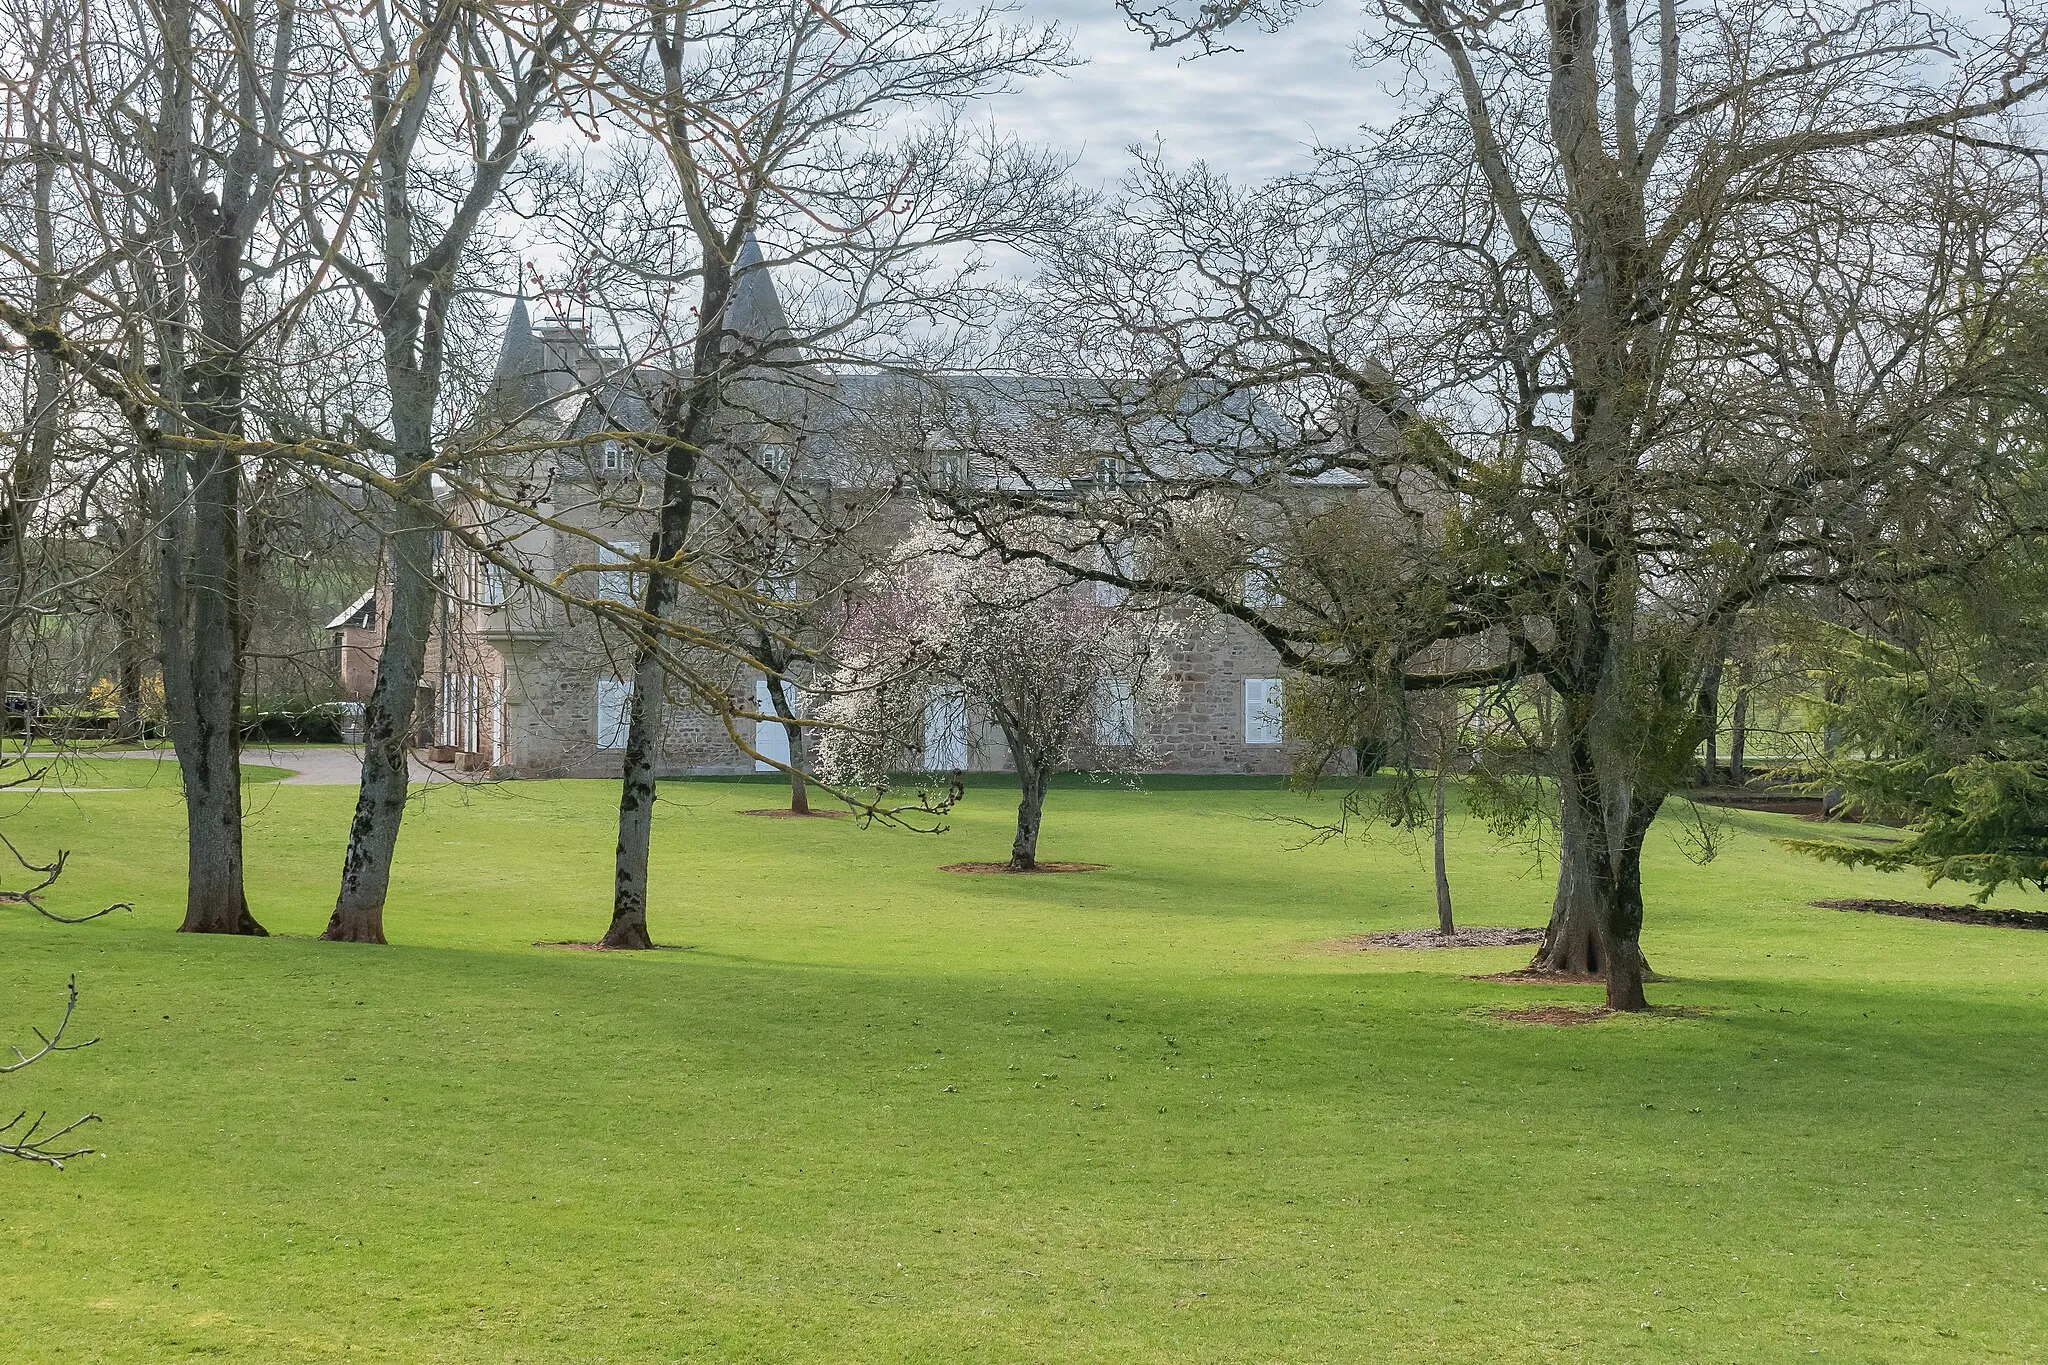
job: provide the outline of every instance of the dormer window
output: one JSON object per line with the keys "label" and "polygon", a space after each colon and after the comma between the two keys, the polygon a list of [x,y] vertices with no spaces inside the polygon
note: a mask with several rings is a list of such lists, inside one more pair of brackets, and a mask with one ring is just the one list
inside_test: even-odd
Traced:
{"label": "dormer window", "polygon": [[1094,480],[1099,484],[1112,485],[1122,482],[1126,473],[1126,466],[1123,458],[1112,455],[1097,455],[1093,460]]}
{"label": "dormer window", "polygon": [[931,486],[942,490],[955,491],[965,488],[968,482],[968,457],[962,452],[940,452],[930,455],[928,463],[928,475]]}
{"label": "dormer window", "polygon": [[624,453],[620,442],[616,440],[606,440],[600,445],[599,466],[600,472],[607,475],[618,474],[624,470]]}
{"label": "dormer window", "polygon": [[760,465],[764,474],[769,478],[780,481],[787,478],[792,468],[792,460],[789,448],[777,442],[762,445],[760,453]]}

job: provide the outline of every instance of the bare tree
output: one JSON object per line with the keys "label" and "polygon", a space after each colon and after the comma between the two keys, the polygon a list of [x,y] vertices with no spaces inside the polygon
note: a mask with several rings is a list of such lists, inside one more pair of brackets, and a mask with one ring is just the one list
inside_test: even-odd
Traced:
{"label": "bare tree", "polygon": [[353,150],[355,175],[316,179],[310,166],[298,174],[300,220],[320,256],[362,296],[381,343],[385,438],[377,444],[389,473],[385,545],[391,588],[375,682],[365,708],[363,773],[336,902],[324,939],[383,944],[383,912],[408,790],[410,729],[435,616],[436,460],[443,450],[440,406],[457,285],[487,212],[495,207],[533,127],[551,107],[559,55],[585,8],[576,0],[514,20],[472,0],[440,0],[422,11],[380,2],[335,32],[336,50],[363,53],[361,67],[343,71],[328,109],[339,122],[333,142]]}
{"label": "bare tree", "polygon": [[[1066,205],[1057,164],[1000,140],[972,138],[945,111],[1059,61],[1060,44],[1050,31],[1012,28],[992,9],[951,10],[926,0],[832,2],[637,10],[589,79],[614,116],[648,140],[667,224],[641,212],[637,262],[614,250],[598,272],[634,280],[660,303],[643,321],[654,380],[640,385],[653,420],[631,442],[661,469],[654,523],[635,609],[611,614],[633,642],[612,918],[606,947],[647,948],[647,871],[663,710],[671,684],[733,723],[735,708],[712,676],[719,662],[769,664],[771,688],[782,688],[798,650],[786,611],[754,590],[760,574],[789,552],[762,511],[762,488],[792,491],[792,464],[768,456],[800,445],[822,416],[850,405],[836,367],[926,365],[939,332],[978,310],[976,247],[1047,231]],[[767,280],[771,268],[805,279],[807,307],[793,320]],[[681,618],[710,604],[742,629],[722,636]],[[845,508],[816,507],[799,519],[812,527],[847,527]],[[687,320],[666,315],[681,285],[696,294]],[[735,564],[742,544],[758,545],[767,558]]]}
{"label": "bare tree", "polygon": [[[1075,561],[1073,569],[1142,589],[1177,588],[1259,629],[1287,666],[1315,675],[1391,679],[1412,690],[1541,678],[1556,705],[1565,848],[1547,965],[1599,968],[1613,1009],[1643,1009],[1641,846],[1668,792],[1688,779],[1701,733],[1701,684],[1741,614],[1777,592],[1839,581],[1855,569],[1925,575],[1955,560],[1918,532],[1933,520],[1996,537],[2006,456],[1987,448],[1937,466],[1916,456],[1913,434],[1990,388],[2037,385],[1994,340],[2041,248],[2043,216],[2022,112],[2048,82],[2041,24],[2019,14],[1984,38],[1909,4],[1750,6],[1738,12],[1675,3],[1471,9],[1437,0],[1386,0],[1371,7],[1366,49],[1406,70],[1411,111],[1305,175],[1253,190],[1147,161],[1113,216],[1076,234],[1039,291],[1039,354],[1080,366],[1103,399],[1090,414],[1140,473],[1106,515],[1169,546],[1184,538],[1185,510],[1248,487],[1359,481],[1410,523],[1370,557],[1321,556],[1326,592],[1284,615],[1258,611],[1200,576],[1160,582]],[[1235,425],[1228,444],[1182,419],[1203,394],[1256,396],[1279,420]],[[1245,10],[1222,6],[1175,28],[1169,11],[1134,13],[1164,42],[1200,38]],[[985,535],[1065,505],[1015,494],[971,517]],[[1361,602],[1347,584],[1391,583],[1379,602]]]}

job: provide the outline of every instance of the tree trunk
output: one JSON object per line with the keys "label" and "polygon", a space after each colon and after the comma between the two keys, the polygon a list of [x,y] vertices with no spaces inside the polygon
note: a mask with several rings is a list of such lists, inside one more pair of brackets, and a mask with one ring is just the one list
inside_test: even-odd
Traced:
{"label": "tree trunk", "polygon": [[1603,959],[1608,1009],[1620,1012],[1636,1012],[1648,1009],[1643,987],[1646,970],[1639,943],[1644,910],[1641,880],[1641,853],[1645,837],[1663,798],[1659,794],[1645,798],[1624,785],[1615,790],[1592,757],[1593,741],[1582,732],[1569,745],[1565,798],[1568,809],[1575,809],[1582,837],[1580,867],[1585,870],[1597,912],[1598,946]]}
{"label": "tree trunk", "polygon": [[144,736],[142,695],[143,681],[143,663],[137,651],[124,640],[118,651],[116,663],[117,716],[115,738],[132,742],[141,740]]}
{"label": "tree trunk", "polygon": [[252,916],[245,897],[240,770],[237,512],[240,464],[224,447],[201,456],[189,488],[187,511],[168,525],[159,595],[167,724],[178,760],[187,811],[188,880],[186,910],[179,932],[263,935],[266,931]]}
{"label": "tree trunk", "polygon": [[783,727],[786,737],[787,760],[790,768],[791,798],[790,811],[796,815],[811,814],[805,775],[807,764],[805,728],[795,723],[794,711],[782,679],[771,674],[766,683],[772,707]]}
{"label": "tree trunk", "polygon": [[[409,741],[435,608],[436,587],[433,577],[434,525],[432,515],[415,500],[431,496],[423,479],[410,496],[397,503],[386,557],[392,589],[376,676],[363,712],[362,773],[336,903],[322,939],[384,945],[384,910],[409,788]],[[426,438],[425,423],[416,423],[408,434],[411,453],[401,464],[401,476],[416,476],[426,458],[419,443]]]}
{"label": "tree trunk", "polygon": [[[665,675],[656,641],[649,637],[636,650],[632,694],[629,701],[627,742],[623,761],[615,865],[615,888],[612,918],[600,943],[604,948],[642,950],[653,948],[647,917],[652,823],[656,793],[654,769],[665,708]],[[673,584],[664,575],[650,574],[642,605],[651,618],[664,617]]]}
{"label": "tree trunk", "polygon": [[1746,754],[1747,722],[1751,696],[1750,688],[1739,687],[1732,706],[1729,751],[1729,774],[1731,782],[1738,786],[1747,785]]}
{"label": "tree trunk", "polygon": [[[1836,785],[1829,785],[1821,791],[1821,818],[1834,819],[1839,813],[1844,797],[1842,789]],[[1822,746],[1824,757],[1831,762],[1841,742],[1841,726],[1831,715],[1823,727]],[[1831,678],[1824,687],[1824,698],[1831,708],[1841,706],[1846,698],[1846,684]]]}
{"label": "tree trunk", "polygon": [[230,215],[208,194],[188,186],[177,202],[189,248],[190,308],[181,289],[169,314],[175,320],[196,316],[198,324],[190,358],[166,348],[162,392],[181,408],[169,421],[190,435],[218,440],[196,453],[165,451],[159,550],[158,630],[168,728],[178,758],[187,812],[188,882],[186,912],[179,932],[263,935],[246,902],[240,777],[242,626],[240,531],[243,466],[235,443],[244,434],[244,244]]}
{"label": "tree trunk", "polygon": [[1012,751],[1019,782],[1020,794],[1015,837],[1008,867],[1012,872],[1029,872],[1037,867],[1036,850],[1041,828],[1043,807],[1048,783],[1048,774],[1025,754],[1023,747],[1012,743]]}
{"label": "tree trunk", "polygon": [[1640,873],[1642,834],[1633,828],[1634,820],[1616,857],[1613,877],[1600,879],[1599,897],[1605,902],[1602,919],[1606,952],[1606,1007],[1617,1012],[1641,1012],[1649,1008],[1644,992],[1645,965],[1639,942],[1644,909]]}
{"label": "tree trunk", "polygon": [[1561,807],[1558,880],[1550,920],[1541,946],[1529,966],[1529,971],[1579,977],[1604,975],[1605,961],[1599,926],[1599,912],[1589,871],[1585,865],[1586,851],[1583,824],[1572,803],[1566,799]]}
{"label": "tree trunk", "polygon": [[[650,571],[639,602],[643,620],[636,624],[635,668],[621,783],[612,919],[600,944],[607,948],[646,950],[654,946],[648,926],[649,865],[655,792],[654,769],[665,706],[666,672],[661,656],[661,629],[675,603],[676,583],[667,572]],[[729,291],[729,277],[719,265],[716,252],[706,252],[706,272],[700,288],[699,317],[704,319],[693,350],[693,377],[682,392],[672,386],[662,397],[663,459],[662,500],[648,558],[662,566],[688,543],[696,496],[694,487],[699,455],[712,437],[722,400],[720,378],[724,357],[719,328]]]}
{"label": "tree trunk", "polygon": [[1446,777],[1440,766],[1436,774],[1433,831],[1435,890],[1440,933],[1447,936],[1455,933],[1451,895],[1447,872],[1446,849]]}
{"label": "tree trunk", "polygon": [[[1551,915],[1542,943],[1527,970],[1534,973],[1606,978],[1609,949],[1594,877],[1586,862],[1588,852],[1583,820],[1569,800],[1561,803],[1558,881]],[[1635,961],[1634,972],[1639,983],[1652,974],[1636,940],[1631,946]]]}
{"label": "tree trunk", "polygon": [[1710,785],[1719,781],[1720,769],[1718,749],[1719,729],[1719,705],[1720,687],[1723,665],[1717,662],[1709,671],[1698,701],[1703,733],[1703,782]]}

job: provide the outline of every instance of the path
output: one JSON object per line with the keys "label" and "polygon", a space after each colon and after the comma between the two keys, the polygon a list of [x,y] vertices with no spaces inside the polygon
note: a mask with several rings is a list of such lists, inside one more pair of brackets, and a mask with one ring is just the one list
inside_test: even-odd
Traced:
{"label": "path", "polygon": [[[358,786],[361,774],[361,750],[345,746],[297,747],[251,746],[244,747],[242,755],[244,763],[287,769],[290,775],[281,780],[283,785]],[[481,780],[485,774],[457,773],[445,765],[430,765],[415,755],[409,757],[409,779],[416,783]],[[168,763],[176,762],[169,749],[131,751],[101,751],[93,757],[129,759],[156,759]]]}

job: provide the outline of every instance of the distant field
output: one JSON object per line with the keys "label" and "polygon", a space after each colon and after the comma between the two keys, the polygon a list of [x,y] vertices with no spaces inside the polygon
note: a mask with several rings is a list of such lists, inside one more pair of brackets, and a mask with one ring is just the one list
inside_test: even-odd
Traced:
{"label": "distant field", "polygon": [[[320,943],[354,790],[280,785],[250,792],[250,898],[270,940],[178,937],[183,845],[174,768],[85,763],[75,783],[135,789],[33,801],[4,824],[24,853],[73,850],[56,909],[130,898],[138,910],[70,928],[0,905],[0,1040],[52,1023],[66,975],[78,973],[81,1030],[103,1041],[0,1081],[0,1103],[105,1115],[95,1156],[63,1172],[0,1166],[0,1249],[9,1273],[0,1355],[18,1361],[1302,1361],[2023,1361],[2048,1357],[2048,935],[1810,909],[1813,897],[1966,898],[1793,858],[1768,840],[1812,825],[1735,811],[1726,853],[1696,868],[1661,831],[1650,848],[1652,999],[1705,1011],[1560,1029],[1501,1023],[1494,1008],[1597,999],[1597,987],[1524,987],[1470,979],[1526,961],[1526,949],[1367,954],[1328,947],[1337,936],[1433,922],[1427,865],[1403,836],[1299,849],[1303,830],[1270,817],[1329,811],[1264,781],[1173,781],[1139,792],[1068,782],[1050,802],[1043,856],[1109,864],[1107,872],[1030,878],[949,876],[938,864],[1002,856],[1014,801],[1000,784],[978,785],[940,837],[738,815],[779,800],[773,782],[665,782],[657,832],[655,936],[689,951],[611,956],[534,946],[599,934],[608,903],[616,789],[590,781],[423,788],[403,837],[386,950]],[[1468,923],[1541,923],[1549,877],[1466,823],[1454,830],[1454,888]]]}

